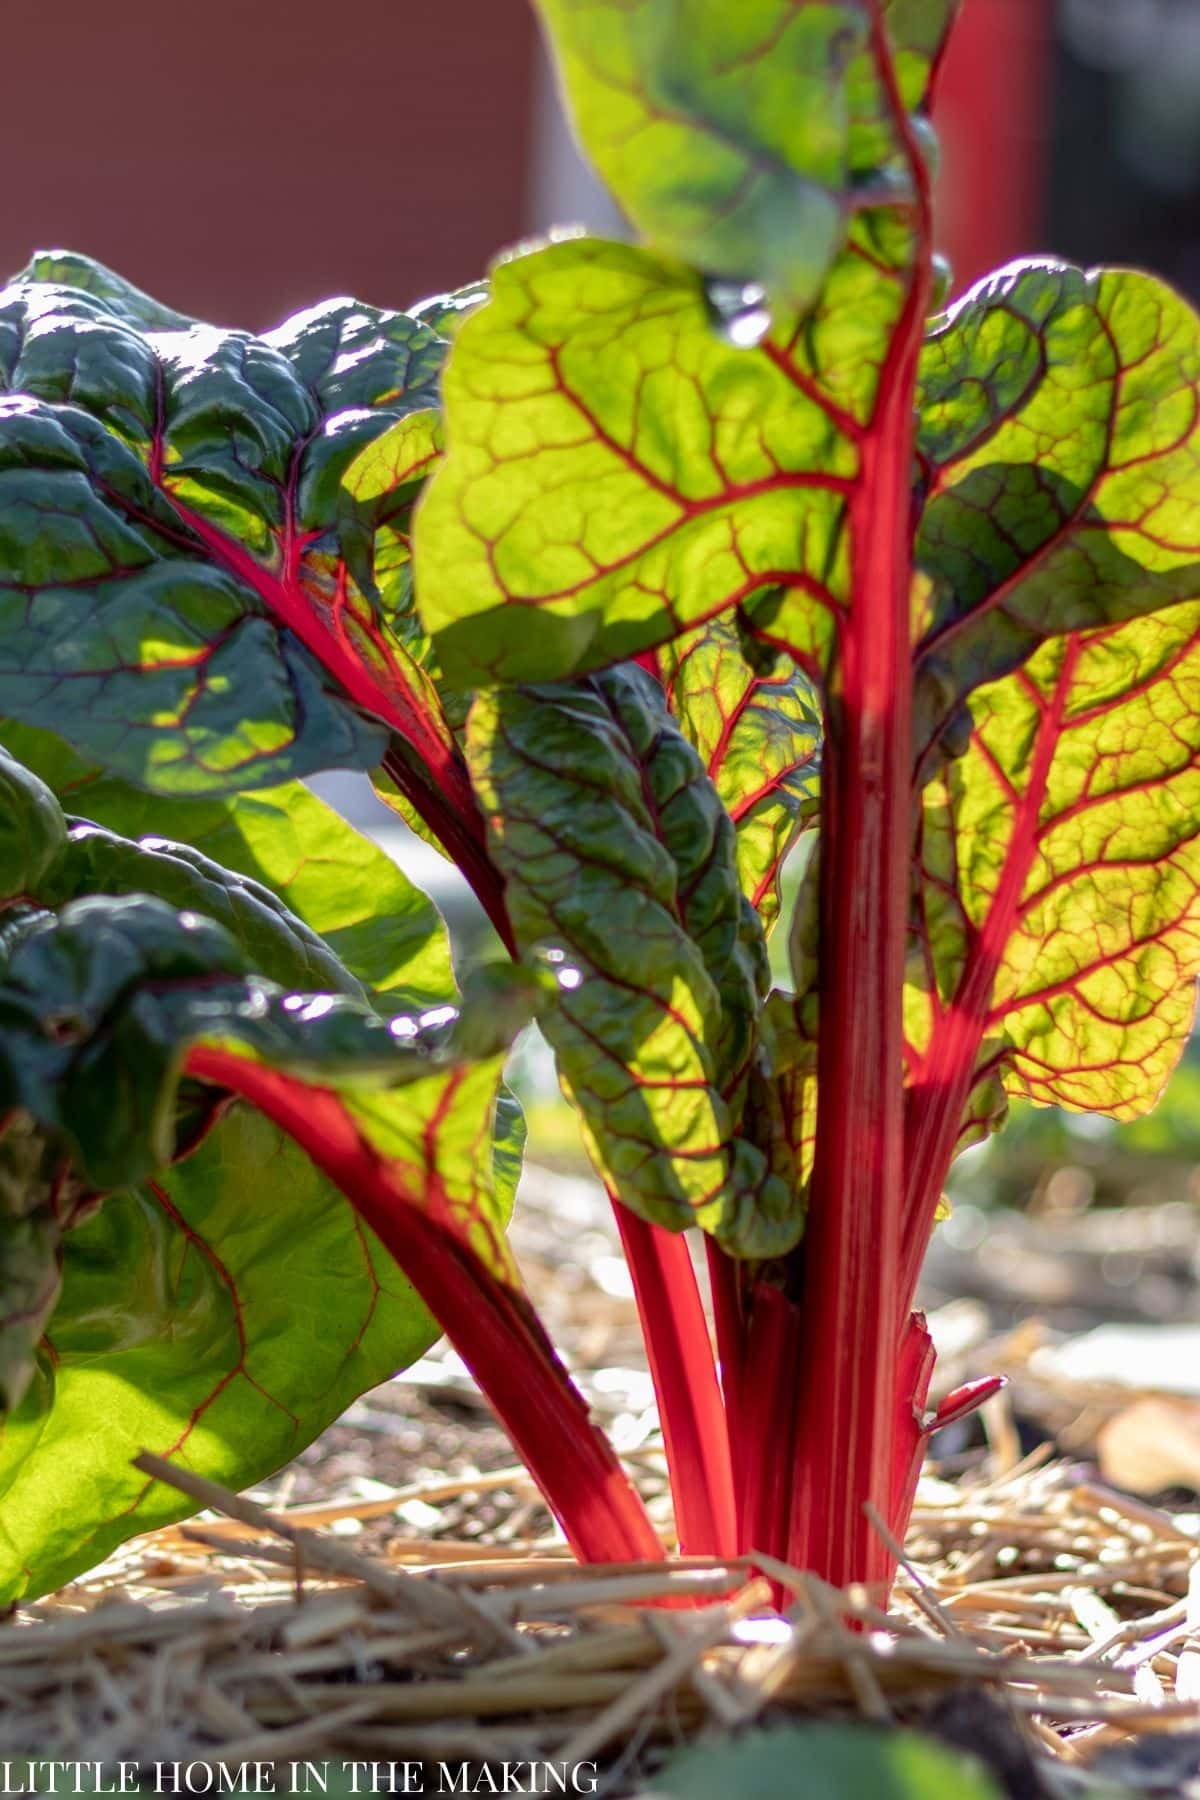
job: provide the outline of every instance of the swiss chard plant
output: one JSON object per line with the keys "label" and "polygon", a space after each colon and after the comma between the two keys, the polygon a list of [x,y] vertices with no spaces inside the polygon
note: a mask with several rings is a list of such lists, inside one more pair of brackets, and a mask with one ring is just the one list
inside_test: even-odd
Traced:
{"label": "swiss chard plant", "polygon": [[[41,255],[0,296],[0,837],[0,1557],[5,1594],[43,1590],[181,1504],[129,1468],[143,1445],[244,1483],[279,1465],[358,1392],[446,1331],[474,1371],[580,1556],[618,1561],[663,1553],[639,1499],[554,1356],[503,1240],[520,1154],[520,1120],[501,1080],[507,1045],[535,1013],[618,1217],[659,1397],[681,1546],[697,1554],[759,1550],[830,1578],[887,1584],[930,1430],[973,1405],[988,1384],[928,1407],[934,1353],[914,1293],[952,1159],[1001,1124],[1008,1096],[1126,1119],[1153,1106],[1190,1032],[1200,933],[1200,321],[1150,276],[1037,262],[1006,268],[946,309],[933,243],[931,98],[956,7],[941,0],[539,0],[580,138],[636,231],[636,243],[571,235],[503,257],[485,284],[402,314],[331,300],[260,339],[182,318],[81,257]],[[369,769],[382,796],[460,865],[512,959],[455,979],[430,903],[302,784],[330,767]],[[712,1331],[683,1231],[706,1234]],[[772,990],[767,939],[786,934],[791,984]],[[801,879],[786,909],[779,876],[789,856]]]}

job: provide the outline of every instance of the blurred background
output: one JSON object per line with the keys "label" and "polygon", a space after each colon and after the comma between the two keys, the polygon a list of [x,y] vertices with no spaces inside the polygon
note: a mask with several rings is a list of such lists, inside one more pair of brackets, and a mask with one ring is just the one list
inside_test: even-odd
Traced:
{"label": "blurred background", "polygon": [[[6,88],[0,138],[10,170],[0,228],[2,265],[17,269],[35,245],[64,244],[102,259],[177,308],[218,322],[259,328],[332,291],[391,306],[474,279],[498,247],[559,221],[612,229],[616,219],[577,159],[564,129],[527,0],[359,0],[341,9],[319,0],[253,5],[244,0],[208,0],[197,9],[139,0],[101,7],[84,0],[8,0],[4,10]],[[941,237],[963,283],[1013,256],[1049,249],[1082,261],[1119,257],[1149,263],[1195,294],[1200,288],[1200,4],[1195,0],[967,0],[945,73],[938,110],[947,167],[939,197]]]}
{"label": "blurred background", "polygon": [[[217,0],[192,8],[138,0],[103,7],[86,0],[8,0],[4,14],[5,96],[0,133],[9,179],[0,226],[0,263],[18,269],[36,246],[64,245],[101,258],[172,306],[221,323],[258,329],[331,292],[395,307],[477,277],[498,248],[559,222],[619,231],[620,222],[571,147],[527,0],[359,0],[338,9],[321,0],[269,5]],[[939,235],[962,287],[1011,257],[1049,251],[1080,261],[1145,263],[1200,301],[1200,0],[966,0],[936,109],[945,171],[938,192]],[[1189,1057],[1159,1112],[1130,1128],[1025,1108],[1001,1138],[962,1160],[954,1181],[955,1216],[939,1231],[926,1282],[932,1305],[960,1296],[947,1324],[950,1364],[1015,1329],[1007,1366],[1034,1369],[1046,1345],[1027,1336],[1032,1316],[1052,1338],[1106,1321],[1137,1330],[1165,1320],[1192,1322],[1194,1334],[1169,1360],[1200,1391],[1197,1208],[1200,1185],[1200,1059]],[[485,946],[478,922],[447,865],[377,808],[365,783],[335,775],[320,785],[446,905],[464,955]],[[537,1161],[570,1178],[586,1168],[571,1114],[555,1104],[552,1074],[535,1045],[523,1071]],[[1161,1384],[1162,1347],[1143,1357],[1129,1335],[1094,1351],[1092,1363],[1073,1373],[1082,1394],[1129,1369]],[[1190,1452],[1200,1487],[1200,1403]],[[548,1193],[561,1214],[571,1180]]]}

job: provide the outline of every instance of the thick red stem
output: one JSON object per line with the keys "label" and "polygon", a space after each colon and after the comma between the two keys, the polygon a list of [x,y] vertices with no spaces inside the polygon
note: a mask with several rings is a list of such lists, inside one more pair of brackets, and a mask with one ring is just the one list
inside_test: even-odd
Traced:
{"label": "thick red stem", "polygon": [[803,1322],[800,1308],[777,1287],[762,1280],[754,1286],[745,1344],[742,1385],[739,1397],[740,1439],[747,1447],[747,1455],[739,1464],[739,1545],[744,1554],[757,1550],[779,1557],[787,1556],[793,1471],[788,1440],[788,1422],[796,1417]]}
{"label": "thick red stem", "polygon": [[738,1549],[732,1466],[725,1417],[707,1322],[686,1238],[641,1219],[610,1194],[636,1297],[663,1430],[680,1550],[685,1555],[735,1556]]}
{"label": "thick red stem", "polygon": [[821,965],[817,1140],[802,1264],[805,1280],[789,1559],[841,1586],[859,1580],[886,1587],[893,1573],[891,1557],[869,1521],[868,1502],[885,1518],[894,1513],[896,1411],[902,1314],[897,1305],[904,1161],[902,993],[912,838],[910,593],[915,382],[931,283],[928,176],[898,92],[880,6],[873,6],[874,53],[917,188],[916,238],[909,290],[883,369],[873,415],[859,442],[861,466],[848,504],[852,595],[841,624],[835,682],[828,700],[823,764],[820,888]]}
{"label": "thick red stem", "polygon": [[850,509],[853,594],[841,637],[840,690],[833,702],[822,776],[821,903],[821,1028],[818,1052],[817,1146],[804,1251],[807,1279],[804,1315],[800,1463],[790,1556],[836,1583],[881,1578],[881,1549],[863,1508],[871,1500],[885,1517],[889,1510],[898,1315],[895,1303],[903,1178],[902,1037],[901,1006],[911,839],[909,654],[907,620],[910,555],[912,409],[915,345],[904,344],[887,376],[888,390],[871,435],[862,445],[863,475]]}
{"label": "thick red stem", "polygon": [[245,1097],[289,1134],[344,1194],[412,1282],[479,1383],[580,1559],[592,1562],[660,1561],[664,1552],[640,1500],[604,1436],[596,1428],[524,1295],[491,1272],[463,1239],[431,1175],[429,1192],[418,1197],[407,1193],[395,1170],[366,1144],[335,1092],[307,1085],[235,1054],[202,1047],[187,1056],[187,1073]]}
{"label": "thick red stem", "polygon": [[705,1247],[722,1394],[725,1408],[731,1458],[736,1472],[740,1464],[741,1372],[744,1348],[745,1323],[743,1315],[738,1262],[723,1251],[711,1236],[705,1235]]}

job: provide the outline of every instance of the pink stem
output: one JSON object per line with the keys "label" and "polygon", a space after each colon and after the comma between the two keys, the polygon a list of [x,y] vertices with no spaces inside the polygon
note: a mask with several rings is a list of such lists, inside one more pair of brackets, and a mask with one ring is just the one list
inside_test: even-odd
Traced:
{"label": "pink stem", "polygon": [[732,1468],[725,1414],[705,1314],[686,1238],[642,1219],[610,1195],[632,1279],[662,1422],[680,1549],[684,1554],[733,1557],[738,1549]]}

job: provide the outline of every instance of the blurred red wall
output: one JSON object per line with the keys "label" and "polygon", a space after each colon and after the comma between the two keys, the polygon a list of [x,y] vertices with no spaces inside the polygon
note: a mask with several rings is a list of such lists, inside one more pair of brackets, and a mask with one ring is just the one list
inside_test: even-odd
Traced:
{"label": "blurred red wall", "polygon": [[[65,245],[97,256],[171,304],[219,322],[262,328],[299,306],[335,291],[394,305],[469,279],[526,228],[534,27],[528,0],[287,0],[204,0],[202,7],[166,0],[7,0],[4,10],[5,96],[0,112],[0,144],[8,176],[0,219],[0,275],[18,268],[36,246]],[[945,68],[937,111],[946,171],[938,193],[939,235],[954,264],[958,288],[998,262],[1039,248],[1053,0],[967,0]]]}
{"label": "blurred red wall", "polygon": [[5,0],[3,21],[4,97],[0,112],[5,189],[0,215],[0,274],[18,269],[35,246],[64,245],[97,256],[171,304],[215,321],[260,328],[315,298],[347,290],[371,302],[400,304],[479,274],[493,251],[522,230],[533,26],[526,0],[256,0],[58,0]]}

